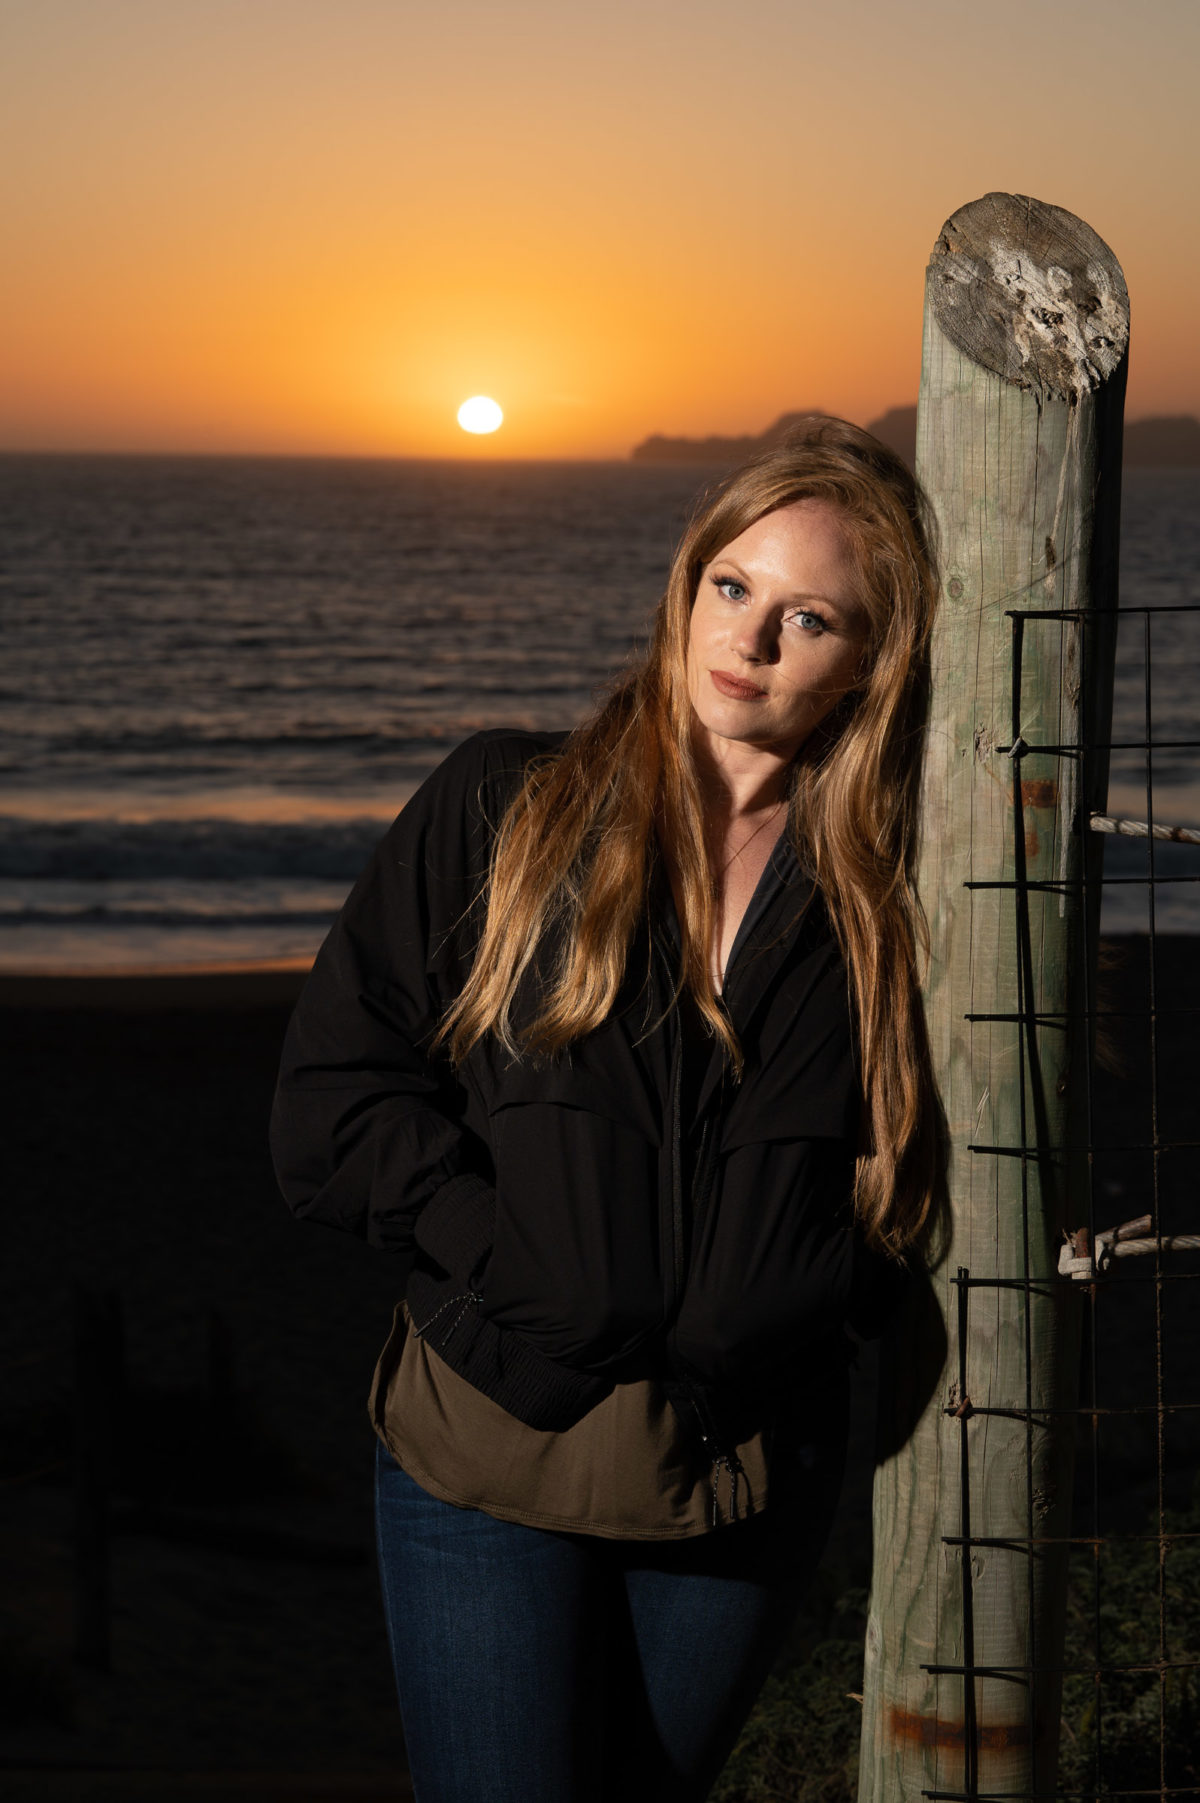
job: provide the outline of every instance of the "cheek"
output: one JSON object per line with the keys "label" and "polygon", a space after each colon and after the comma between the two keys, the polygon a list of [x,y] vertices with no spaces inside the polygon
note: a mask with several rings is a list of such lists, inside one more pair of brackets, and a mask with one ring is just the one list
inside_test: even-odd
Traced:
{"label": "cheek", "polygon": [[833,655],[819,656],[806,660],[803,669],[797,672],[792,693],[791,704],[799,716],[806,716],[810,726],[825,716],[854,685],[860,659],[857,653],[838,645]]}
{"label": "cheek", "polygon": [[828,677],[828,686],[842,694],[856,686],[862,674],[865,647],[862,641],[857,641],[852,644],[844,644],[838,647],[838,655],[832,661]]}
{"label": "cheek", "polygon": [[836,686],[844,693],[856,686],[861,668],[861,654],[857,649],[848,653],[840,660],[836,678]]}

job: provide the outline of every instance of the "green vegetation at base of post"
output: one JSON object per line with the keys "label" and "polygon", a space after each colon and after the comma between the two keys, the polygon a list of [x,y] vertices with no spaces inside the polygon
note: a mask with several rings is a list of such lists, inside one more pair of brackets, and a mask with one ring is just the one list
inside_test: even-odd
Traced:
{"label": "green vegetation at base of post", "polygon": [[711,1794],[709,1803],[853,1803],[857,1797],[863,1663],[862,1628],[865,1622],[867,1591],[860,1589],[845,1593],[835,1611],[836,1617],[857,1622],[859,1631],[852,1637],[822,1639],[794,1663],[785,1663],[768,1681],[728,1763]]}
{"label": "green vegetation at base of post", "polygon": [[[863,1661],[862,1636],[823,1639],[770,1678],[711,1796],[710,1803],[856,1803]],[[1103,1676],[1100,1688],[1090,1674],[1097,1661],[1093,1563],[1090,1549],[1078,1549],[1072,1559],[1064,1662],[1071,1672],[1064,1681],[1057,1790],[1073,1795],[1158,1790],[1160,1779],[1160,1677],[1154,1668]],[[1168,1787],[1180,1790],[1200,1784],[1200,1486],[1192,1508],[1166,1515],[1165,1607],[1167,1669],[1162,1679],[1163,1767]],[[1159,1544],[1157,1538],[1116,1541],[1102,1549],[1099,1656],[1107,1664],[1151,1664],[1159,1658]],[[835,1621],[860,1622],[866,1607],[866,1591],[846,1591],[832,1612]]]}
{"label": "green vegetation at base of post", "polygon": [[[1163,1780],[1168,1790],[1185,1791],[1200,1784],[1200,1484],[1188,1511],[1166,1511],[1162,1530],[1166,1549],[1163,1577],[1165,1636],[1163,1676],[1153,1669],[1104,1674],[1099,1686],[1087,1670],[1065,1677],[1058,1782],[1061,1791],[1100,1794],[1160,1790],[1160,1730]],[[1159,1542],[1157,1537],[1140,1540],[1115,1539],[1101,1548],[1098,1658],[1092,1550],[1079,1548],[1073,1556],[1068,1604],[1066,1666],[1087,1669],[1096,1664],[1151,1665],[1159,1659]]]}

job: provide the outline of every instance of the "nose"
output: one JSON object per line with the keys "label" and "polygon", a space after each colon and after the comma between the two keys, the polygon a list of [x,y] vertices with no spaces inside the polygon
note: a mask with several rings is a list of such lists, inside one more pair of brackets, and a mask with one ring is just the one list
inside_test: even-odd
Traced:
{"label": "nose", "polygon": [[765,610],[749,608],[740,617],[732,641],[732,648],[743,661],[754,664],[773,663],[778,658],[778,629],[774,618]]}

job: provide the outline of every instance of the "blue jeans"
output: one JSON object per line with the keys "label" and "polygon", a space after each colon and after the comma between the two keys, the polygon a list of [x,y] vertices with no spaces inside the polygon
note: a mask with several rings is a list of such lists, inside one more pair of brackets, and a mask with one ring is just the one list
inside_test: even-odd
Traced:
{"label": "blue jeans", "polygon": [[546,1531],[433,1499],[379,1445],[376,1470],[376,1514],[382,1591],[416,1803],[697,1803],[708,1794],[775,1659],[824,1546],[840,1488],[845,1420],[821,1444],[796,1447],[785,1468],[773,1470],[771,1507],[759,1517],[698,1538],[661,1544]]}

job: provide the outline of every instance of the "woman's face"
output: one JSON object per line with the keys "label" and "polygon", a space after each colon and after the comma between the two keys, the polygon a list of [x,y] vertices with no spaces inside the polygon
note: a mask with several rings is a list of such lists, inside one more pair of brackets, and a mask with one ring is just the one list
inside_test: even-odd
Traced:
{"label": "woman's face", "polygon": [[703,568],[691,616],[687,664],[689,695],[699,727],[713,738],[767,748],[790,759],[837,702],[862,678],[869,625],[855,563],[837,511],[823,500],[802,500],[765,515],[727,545]]}

